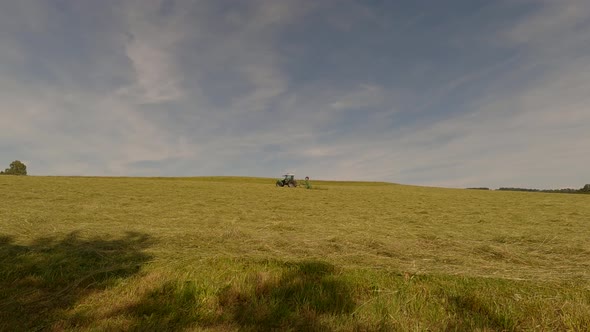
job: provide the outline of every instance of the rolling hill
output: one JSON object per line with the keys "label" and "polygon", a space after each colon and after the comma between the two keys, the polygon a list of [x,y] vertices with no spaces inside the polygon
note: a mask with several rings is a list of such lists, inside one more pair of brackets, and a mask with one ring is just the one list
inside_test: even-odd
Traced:
{"label": "rolling hill", "polygon": [[246,330],[500,330],[589,330],[590,318],[590,196],[429,188],[386,183],[313,181],[313,190],[274,187],[274,179],[227,177],[177,178],[27,177],[3,176],[0,180],[0,330],[204,330],[219,331]]}

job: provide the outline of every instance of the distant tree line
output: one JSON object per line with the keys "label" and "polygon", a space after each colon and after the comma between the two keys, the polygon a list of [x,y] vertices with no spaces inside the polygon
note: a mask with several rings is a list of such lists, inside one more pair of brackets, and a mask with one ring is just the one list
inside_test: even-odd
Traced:
{"label": "distant tree line", "polygon": [[[582,194],[590,194],[590,184],[586,184],[585,186],[579,189],[566,188],[564,189],[531,189],[527,188],[507,187],[502,187],[496,190],[503,191],[513,191],[532,192],[555,193],[559,193]],[[472,188],[468,188],[466,189],[481,190],[491,190],[486,187],[474,187]]]}
{"label": "distant tree line", "polygon": [[0,171],[0,175],[27,175],[26,165],[20,161],[18,160],[14,160],[10,165],[8,169],[7,167],[4,171]]}

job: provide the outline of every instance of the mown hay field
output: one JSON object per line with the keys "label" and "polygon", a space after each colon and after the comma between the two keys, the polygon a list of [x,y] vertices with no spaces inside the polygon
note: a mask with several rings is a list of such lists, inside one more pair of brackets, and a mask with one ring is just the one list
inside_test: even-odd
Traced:
{"label": "mown hay field", "polygon": [[200,178],[113,178],[2,176],[0,182],[0,330],[147,331],[177,330],[244,331],[274,330],[289,331],[336,331],[589,330],[590,317],[590,196],[429,188],[382,183],[313,182],[314,189],[274,187],[274,179],[218,177]]}

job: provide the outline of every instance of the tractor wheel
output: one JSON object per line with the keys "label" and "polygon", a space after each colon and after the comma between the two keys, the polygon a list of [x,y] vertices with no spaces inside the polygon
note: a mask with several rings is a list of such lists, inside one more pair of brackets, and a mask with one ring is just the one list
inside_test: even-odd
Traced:
{"label": "tractor wheel", "polygon": [[288,186],[292,188],[295,187],[296,187],[296,183],[292,182],[290,182],[289,181]]}
{"label": "tractor wheel", "polygon": [[285,185],[281,182],[276,182],[276,187],[282,187]]}

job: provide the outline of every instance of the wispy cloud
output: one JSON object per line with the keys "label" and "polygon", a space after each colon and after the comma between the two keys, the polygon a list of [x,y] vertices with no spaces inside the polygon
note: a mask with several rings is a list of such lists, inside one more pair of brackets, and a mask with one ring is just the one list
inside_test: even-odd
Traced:
{"label": "wispy cloud", "polygon": [[588,181],[584,167],[589,161],[585,148],[590,139],[589,84],[587,78],[590,67],[590,6],[584,0],[494,2],[474,1],[465,6],[379,3],[256,0],[247,2],[150,0],[146,1],[64,2],[23,1],[0,3],[0,141],[1,163],[18,158],[28,161],[33,174],[156,175],[209,175],[222,174],[271,176],[290,169],[315,178],[373,180],[458,187],[477,186],[576,187]]}
{"label": "wispy cloud", "polygon": [[143,2],[132,2],[125,9],[125,17],[127,41],[125,45],[125,52],[134,69],[134,80],[130,85],[120,88],[118,92],[119,95],[131,97],[141,103],[155,103],[176,100],[183,96],[182,82],[182,72],[177,66],[174,51],[187,32],[185,24],[181,15],[168,15],[164,18],[160,17],[159,12],[162,5],[161,1],[145,1]]}

